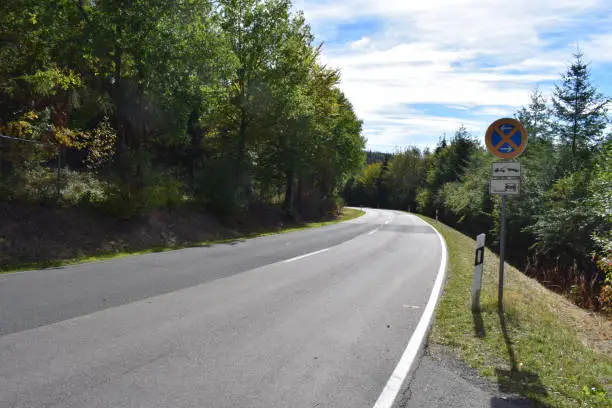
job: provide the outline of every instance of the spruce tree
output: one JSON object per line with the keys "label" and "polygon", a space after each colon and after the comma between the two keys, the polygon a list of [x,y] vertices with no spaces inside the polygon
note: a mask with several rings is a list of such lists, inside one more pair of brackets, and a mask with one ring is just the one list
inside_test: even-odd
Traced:
{"label": "spruce tree", "polygon": [[531,140],[537,140],[552,141],[552,136],[551,111],[547,105],[547,100],[539,89],[537,87],[530,95],[530,103],[527,107],[523,107],[517,112],[516,117],[525,127]]}
{"label": "spruce tree", "polygon": [[607,109],[610,100],[605,98],[591,82],[588,64],[584,62],[582,53],[578,51],[573,62],[569,67],[566,73],[562,74],[561,83],[555,86],[552,100],[554,114],[557,120],[554,128],[562,145],[570,147],[574,165],[577,153],[587,151],[591,147],[601,141],[608,122]]}

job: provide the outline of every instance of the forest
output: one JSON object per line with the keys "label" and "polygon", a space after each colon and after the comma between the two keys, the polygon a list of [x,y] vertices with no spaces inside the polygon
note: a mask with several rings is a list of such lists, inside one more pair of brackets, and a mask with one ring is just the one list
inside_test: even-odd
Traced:
{"label": "forest", "polygon": [[320,63],[321,44],[317,44],[303,14],[293,11],[289,0],[58,0],[14,0],[0,4],[0,186],[0,202],[92,207],[123,220],[157,209],[173,208],[188,203],[220,217],[235,217],[258,205],[276,205],[289,218],[321,216],[339,207],[341,189],[350,175],[361,168],[365,159],[361,125],[349,101],[337,87],[341,73]]}
{"label": "forest", "polygon": [[[0,3],[0,210],[9,220],[17,207],[88,208],[113,219],[127,220],[158,210],[169,210],[189,206],[224,220],[241,217],[268,206],[289,220],[316,218],[337,211],[344,204],[401,209],[432,216],[469,234],[487,233],[490,247],[495,248],[499,225],[499,198],[489,196],[488,183],[493,157],[484,149],[481,137],[460,128],[451,139],[442,138],[434,150],[411,148],[395,153],[366,153],[361,121],[340,89],[340,71],[321,63],[322,43],[317,43],[302,13],[293,11],[290,0],[15,0]],[[531,135],[526,152],[519,159],[524,169],[520,196],[508,201],[508,250],[510,261],[549,287],[566,294],[583,307],[609,311],[612,307],[612,141],[607,110],[610,102],[592,83],[584,57],[579,52],[548,97],[535,89],[530,104],[514,113]]]}
{"label": "forest", "polygon": [[[576,303],[586,308],[611,311],[612,305],[612,159],[612,136],[607,110],[611,99],[603,96],[591,80],[588,64],[579,51],[559,79],[549,98],[536,88],[530,96],[530,103],[517,111],[514,116],[526,127],[529,137],[527,150],[517,159],[522,165],[521,195],[508,199],[507,250],[510,261],[550,288],[567,295]],[[343,193],[348,204],[407,210],[434,217],[472,236],[486,232],[488,245],[496,251],[498,246],[500,198],[489,194],[489,181],[494,157],[485,149],[483,136],[474,137],[462,126],[449,141],[442,137],[434,151],[410,148],[388,157],[369,153],[369,162],[360,175],[349,180]]]}

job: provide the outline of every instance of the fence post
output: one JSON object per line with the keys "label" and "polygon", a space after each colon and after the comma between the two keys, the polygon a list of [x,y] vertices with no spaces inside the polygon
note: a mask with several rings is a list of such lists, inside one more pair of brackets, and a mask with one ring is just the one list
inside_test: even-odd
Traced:
{"label": "fence post", "polygon": [[472,310],[477,311],[480,307],[480,295],[482,284],[483,266],[484,258],[485,242],[486,234],[481,234],[477,236],[477,245],[475,253],[475,262],[474,260],[475,268],[472,289]]}

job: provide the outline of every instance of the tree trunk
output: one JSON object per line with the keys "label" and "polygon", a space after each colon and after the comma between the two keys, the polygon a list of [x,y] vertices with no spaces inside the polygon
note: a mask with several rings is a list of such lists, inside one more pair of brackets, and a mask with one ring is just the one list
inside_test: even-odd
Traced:
{"label": "tree trunk", "polygon": [[297,209],[300,214],[304,213],[303,212],[303,201],[302,203],[303,197],[302,199],[303,193],[303,179],[301,175],[298,179],[297,192]]}
{"label": "tree trunk", "polygon": [[289,170],[286,175],[285,200],[284,198],[283,209],[284,211],[289,212],[291,211],[293,204],[293,190],[294,174],[293,170]]}
{"label": "tree trunk", "polygon": [[188,123],[188,132],[191,137],[191,142],[190,151],[188,159],[188,168],[190,184],[190,187],[193,188],[195,184],[196,169],[198,160],[201,155],[201,146],[203,138],[203,131],[198,122],[199,117],[199,113],[193,110],[190,115]]}
{"label": "tree trunk", "polygon": [[236,159],[234,172],[235,182],[235,187],[238,191],[240,197],[244,193],[246,188],[245,181],[245,169],[246,147],[246,131],[247,127],[246,114],[243,110],[241,117],[238,138],[237,154]]}

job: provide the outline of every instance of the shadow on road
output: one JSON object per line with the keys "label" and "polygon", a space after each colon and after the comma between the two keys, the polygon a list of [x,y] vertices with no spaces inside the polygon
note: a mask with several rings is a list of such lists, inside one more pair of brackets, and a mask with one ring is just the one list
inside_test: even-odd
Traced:
{"label": "shadow on road", "polygon": [[432,228],[427,225],[405,225],[395,224],[391,223],[393,224],[384,225],[383,230],[386,231],[390,231],[400,233],[423,234],[435,234],[435,232]]}

